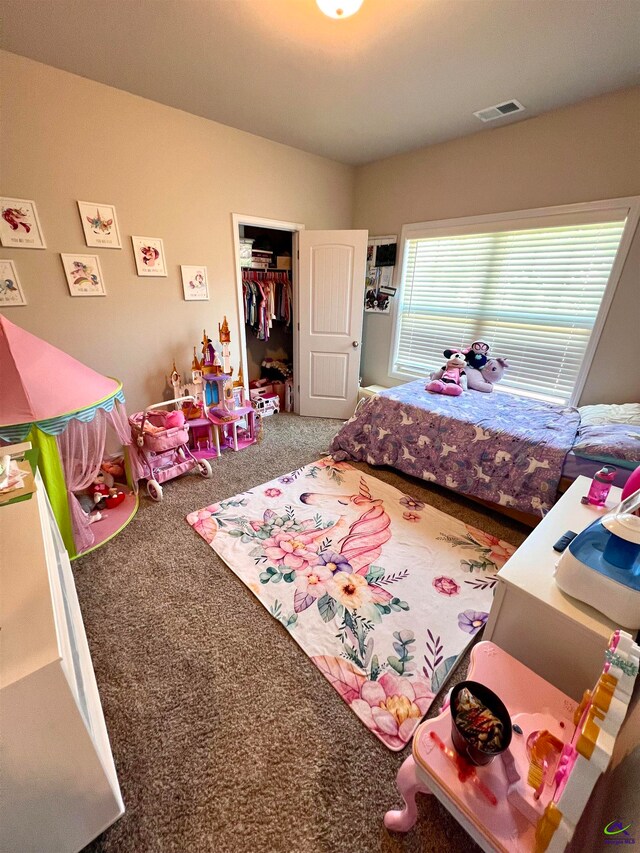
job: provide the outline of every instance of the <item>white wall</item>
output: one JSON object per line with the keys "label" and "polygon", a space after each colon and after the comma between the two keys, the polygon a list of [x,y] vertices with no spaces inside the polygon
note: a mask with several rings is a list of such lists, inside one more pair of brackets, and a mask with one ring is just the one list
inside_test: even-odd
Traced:
{"label": "white wall", "polygon": [[[514,124],[361,166],[357,171],[354,227],[368,229],[372,235],[398,234],[406,223],[502,212],[640,194],[640,86],[593,99]],[[589,372],[581,403],[640,401],[640,367],[628,354],[637,339],[640,320],[640,231],[629,255]],[[388,364],[393,325],[389,315],[365,314],[362,373],[365,384],[395,385],[388,375]]]}
{"label": "white wall", "polygon": [[[0,52],[2,114],[0,184],[2,195],[35,200],[47,244],[47,250],[0,249],[0,257],[14,259],[29,305],[3,309],[8,318],[101,372],[122,379],[130,412],[162,397],[165,376],[170,372],[173,358],[183,372],[190,368],[193,346],[201,340],[204,326],[214,336],[225,313],[232,329],[232,358],[237,370],[239,348],[231,216],[233,212],[302,223],[308,228],[350,228],[353,206],[353,168],[242,132],[6,52]],[[123,243],[123,250],[86,248],[76,204],[77,199],[115,204]],[[106,284],[107,298],[71,298],[58,253],[98,254]],[[165,278],[138,278],[129,239],[131,235],[163,237],[169,276]],[[179,264],[207,264],[211,298],[209,302],[183,301]]]}

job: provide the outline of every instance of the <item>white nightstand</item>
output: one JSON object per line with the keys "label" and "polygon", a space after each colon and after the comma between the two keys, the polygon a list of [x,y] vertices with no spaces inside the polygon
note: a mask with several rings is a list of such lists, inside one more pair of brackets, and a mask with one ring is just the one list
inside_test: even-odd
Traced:
{"label": "white nightstand", "polygon": [[580,475],[572,485],[499,572],[494,601],[483,638],[496,644],[542,677],[576,700],[580,699],[587,684],[595,683],[601,670],[601,663],[610,635],[618,626],[591,607],[563,593],[556,584],[553,572],[560,555],[553,550],[553,545],[568,529],[578,533],[620,501],[621,489],[612,488],[605,508],[601,509],[580,503],[582,496],[587,495],[591,479]]}
{"label": "white nightstand", "polygon": [[382,391],[388,390],[386,387],[378,385],[371,385],[369,386],[365,386],[359,387],[358,392],[358,401],[374,396],[378,395]]}

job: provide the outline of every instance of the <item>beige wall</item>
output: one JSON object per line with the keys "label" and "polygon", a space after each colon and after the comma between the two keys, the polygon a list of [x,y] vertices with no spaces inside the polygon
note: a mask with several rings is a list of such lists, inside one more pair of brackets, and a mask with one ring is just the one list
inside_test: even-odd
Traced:
{"label": "beige wall", "polygon": [[[3,309],[9,318],[100,371],[123,379],[131,411],[160,397],[173,357],[184,372],[204,326],[214,332],[225,312],[232,326],[232,358],[239,359],[231,212],[304,223],[309,228],[368,228],[371,234],[399,233],[404,223],[640,194],[638,135],[640,128],[640,87],[608,95],[503,128],[498,128],[354,169],[129,94],[5,52],[0,52],[2,111],[0,186],[3,195],[35,199],[48,247],[46,251],[1,249],[0,256],[15,260],[29,306]],[[640,370],[628,361],[629,343],[636,340],[640,311],[640,233],[630,253],[585,387],[583,402],[640,399]],[[87,249],[76,206],[76,199],[115,204],[123,242],[123,250]],[[106,299],[70,298],[59,257],[60,252],[98,253],[109,294]],[[387,372],[391,333],[390,317],[366,314],[362,374],[366,383],[392,384]],[[131,234],[163,237],[169,277],[145,279],[137,277],[129,238]],[[182,297],[179,264],[207,264],[212,300],[188,304]]]}
{"label": "beige wall", "polygon": [[[239,351],[231,216],[232,212],[303,223],[309,228],[350,228],[353,206],[353,168],[277,144],[5,52],[0,54],[2,117],[0,184],[2,195],[35,200],[47,244],[47,250],[0,249],[0,257],[14,259],[29,305],[3,309],[7,317],[98,370],[122,379],[130,411],[160,398],[174,356],[180,370],[189,370],[193,346],[201,339],[203,326],[213,333],[226,313],[232,328],[232,360],[237,365]],[[123,250],[86,248],[76,204],[77,199],[115,204],[123,243]],[[107,298],[70,298],[58,253],[98,253],[107,288]],[[131,234],[164,238],[168,278],[138,278],[129,239]],[[184,302],[179,271],[179,264],[207,264],[211,298],[209,302]]]}
{"label": "beige wall", "polygon": [[[399,234],[404,223],[461,217],[640,194],[640,88],[634,88],[590,100],[502,128],[490,130],[360,167],[357,171],[354,228],[368,228],[371,234]],[[640,367],[627,355],[638,339],[640,320],[640,231],[629,256],[593,360],[581,402],[640,401]],[[387,373],[392,329],[389,315],[365,315],[362,374],[365,384],[395,385]]]}

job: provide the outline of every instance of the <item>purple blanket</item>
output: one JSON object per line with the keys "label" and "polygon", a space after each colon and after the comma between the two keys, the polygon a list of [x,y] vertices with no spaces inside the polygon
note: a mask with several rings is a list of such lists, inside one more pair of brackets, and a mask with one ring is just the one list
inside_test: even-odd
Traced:
{"label": "purple blanket", "polygon": [[531,513],[548,509],[554,503],[565,456],[571,448],[579,426],[579,413],[575,410],[500,392],[486,393],[467,391],[457,398],[425,392],[423,379],[416,381],[390,389],[366,401],[333,439],[330,451],[336,461],[352,460],[363,461],[373,465],[388,465],[414,476],[477,498]]}
{"label": "purple blanket", "polygon": [[640,464],[640,425],[617,423],[607,424],[581,425],[578,434],[573,450],[576,455],[626,468],[633,469]]}

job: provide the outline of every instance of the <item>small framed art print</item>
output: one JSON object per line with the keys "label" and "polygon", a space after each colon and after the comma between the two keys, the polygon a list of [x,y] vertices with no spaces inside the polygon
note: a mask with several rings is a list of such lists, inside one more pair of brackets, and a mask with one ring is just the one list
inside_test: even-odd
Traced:
{"label": "small framed art print", "polygon": [[162,238],[158,238],[131,236],[137,272],[138,276],[154,276],[167,277],[167,272]]}
{"label": "small framed art print", "polygon": [[18,276],[14,262],[10,260],[0,260],[0,307],[19,306],[27,304]]}
{"label": "small framed art print", "polygon": [[36,209],[35,202],[29,200],[3,197],[0,200],[0,242],[4,247],[45,249],[46,245]]}
{"label": "small framed art print", "polygon": [[200,301],[209,299],[207,272],[206,266],[181,265],[181,271],[184,299],[188,301]]}
{"label": "small framed art print", "polygon": [[96,255],[60,254],[71,296],[106,296],[106,291],[99,260]]}
{"label": "small framed art print", "polygon": [[113,248],[122,249],[115,208],[113,205],[77,201],[78,207],[87,247]]}

